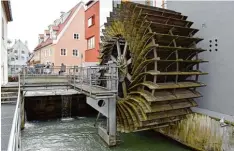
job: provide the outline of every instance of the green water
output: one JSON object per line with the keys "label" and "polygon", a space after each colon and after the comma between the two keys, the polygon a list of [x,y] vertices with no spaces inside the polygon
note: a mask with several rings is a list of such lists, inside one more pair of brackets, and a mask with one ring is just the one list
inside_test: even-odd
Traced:
{"label": "green water", "polygon": [[119,138],[120,140],[118,146],[110,148],[109,149],[97,134],[97,129],[93,126],[95,119],[93,118],[85,118],[81,119],[75,119],[71,121],[65,122],[60,121],[62,120],[56,120],[41,122],[28,122],[25,124],[25,128],[22,132],[22,145],[23,151],[189,151],[191,150],[182,146],[176,142],[169,139],[153,131],[147,131],[135,133],[125,134],[120,134]]}

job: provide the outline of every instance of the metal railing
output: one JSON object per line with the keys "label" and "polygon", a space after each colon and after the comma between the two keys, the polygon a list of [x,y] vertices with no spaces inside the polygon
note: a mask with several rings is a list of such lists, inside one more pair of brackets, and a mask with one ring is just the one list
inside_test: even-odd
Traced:
{"label": "metal railing", "polygon": [[104,93],[117,93],[118,89],[118,70],[117,66],[113,63],[110,63],[106,65],[92,66],[78,67],[80,66],[72,67],[66,67],[66,69],[60,67],[44,68],[45,67],[37,68],[32,68],[26,67],[22,69],[21,76],[21,84],[24,85],[36,84],[47,87],[55,85],[65,85],[70,87],[71,86],[79,85],[79,90],[81,91],[85,90],[90,92],[90,96],[93,91],[95,88],[95,92],[100,91],[97,93],[101,93],[101,91]]}
{"label": "metal railing", "polygon": [[7,151],[17,151],[21,150],[21,145],[20,140],[21,136],[20,132],[21,128],[20,130],[21,124],[21,96],[20,83],[19,81],[18,90],[18,95],[17,99],[16,106],[14,114],[12,127],[11,130],[9,140],[8,147]]}
{"label": "metal railing", "polygon": [[68,76],[69,82],[67,82],[71,85],[76,86],[78,86],[81,91],[88,91],[90,94],[91,96],[94,91],[99,93],[103,92],[104,93],[117,93],[118,89],[118,68],[113,64],[107,64],[109,65],[89,66],[85,67],[81,67],[71,68],[68,73],[69,73],[69,78]]}
{"label": "metal railing", "polygon": [[29,84],[38,84],[46,86],[46,87],[51,86],[55,84],[64,85],[68,85],[68,77],[69,73],[68,72],[71,67],[66,67],[62,69],[61,67],[57,66],[55,67],[48,67],[50,68],[42,67],[26,67],[22,69],[21,76],[21,83],[22,85]]}
{"label": "metal railing", "polygon": [[18,75],[25,66],[26,65],[8,65],[8,76],[18,76]]}

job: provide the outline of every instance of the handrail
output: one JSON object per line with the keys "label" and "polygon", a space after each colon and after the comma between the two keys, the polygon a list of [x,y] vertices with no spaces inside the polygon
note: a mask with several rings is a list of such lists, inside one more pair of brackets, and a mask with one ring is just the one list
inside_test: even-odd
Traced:
{"label": "handrail", "polygon": [[18,80],[19,78],[18,87],[18,93],[17,102],[14,114],[12,127],[11,130],[8,146],[8,147],[7,151],[16,151],[21,150],[19,144],[20,146],[19,141],[20,133],[21,117],[20,113],[21,105],[20,99],[21,95],[19,94],[21,94],[20,87],[20,75],[17,76],[19,76]]}

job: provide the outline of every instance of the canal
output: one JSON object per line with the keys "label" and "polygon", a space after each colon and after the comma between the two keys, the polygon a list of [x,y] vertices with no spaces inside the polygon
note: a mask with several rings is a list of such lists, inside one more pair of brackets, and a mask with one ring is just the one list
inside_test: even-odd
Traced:
{"label": "canal", "polygon": [[95,118],[89,118],[76,118],[70,121],[62,121],[59,119],[55,120],[41,121],[26,122],[24,131],[22,129],[22,150],[25,151],[191,151],[187,148],[174,141],[167,138],[153,131],[147,131],[134,133],[124,134],[120,134],[119,139],[119,145],[112,148],[108,148],[98,135],[97,130],[94,126]]}

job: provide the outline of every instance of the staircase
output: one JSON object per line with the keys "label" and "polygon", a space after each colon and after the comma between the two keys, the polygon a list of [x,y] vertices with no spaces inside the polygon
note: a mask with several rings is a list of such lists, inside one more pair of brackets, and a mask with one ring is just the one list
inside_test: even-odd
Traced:
{"label": "staircase", "polygon": [[2,91],[1,94],[1,104],[14,103],[16,103],[18,94],[16,93],[18,92],[15,92],[11,91],[13,92],[8,92]]}

